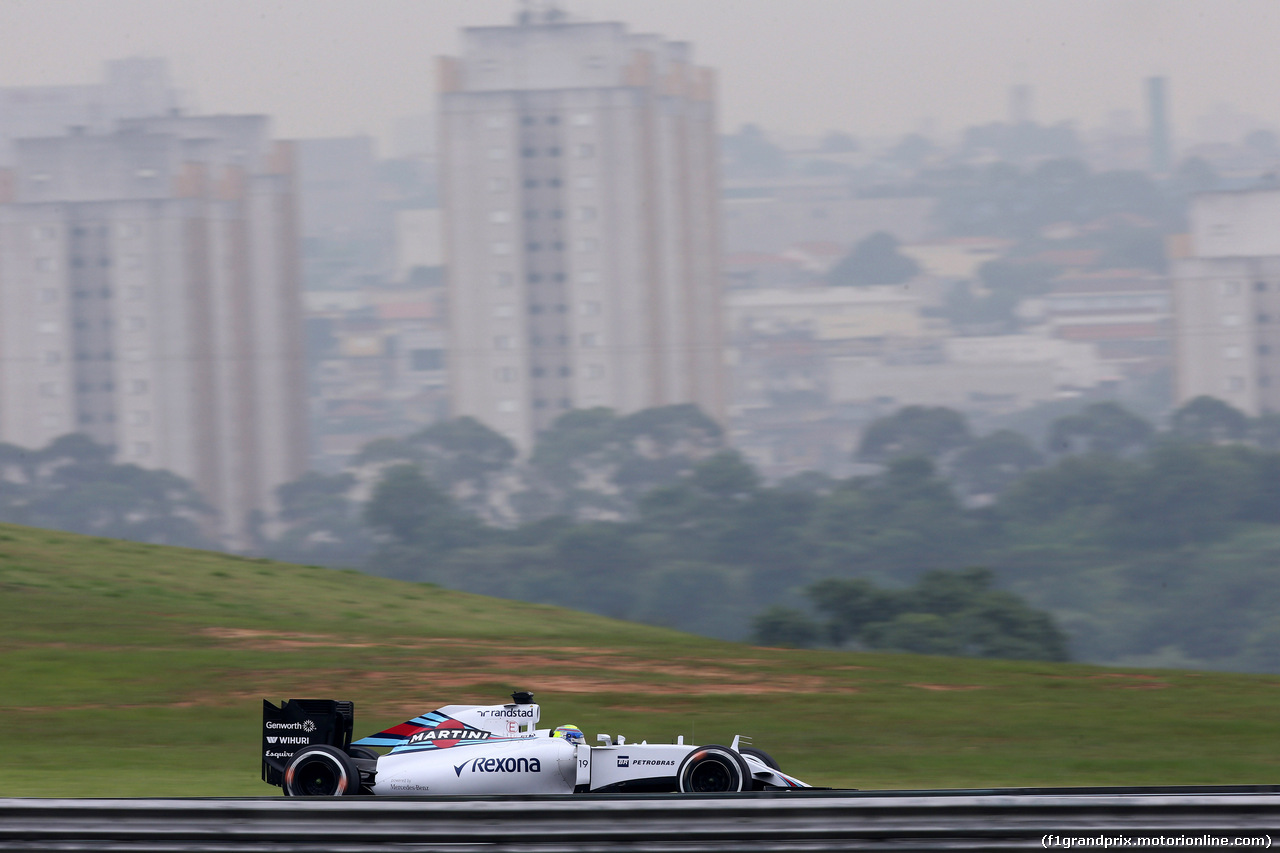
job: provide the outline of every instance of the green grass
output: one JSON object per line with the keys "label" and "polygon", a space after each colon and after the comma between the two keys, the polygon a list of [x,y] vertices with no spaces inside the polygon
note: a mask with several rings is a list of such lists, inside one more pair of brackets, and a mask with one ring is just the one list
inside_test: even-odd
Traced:
{"label": "green grass", "polygon": [[543,707],[543,724],[576,723],[589,733],[606,732],[657,741],[683,734],[702,742],[726,742],[740,732],[777,757],[784,768],[812,784],[859,788],[1280,783],[1280,727],[1273,710],[1280,698],[1280,677],[1170,671],[1108,670],[1100,667],[752,648],[554,608],[505,601],[337,571],[0,525],[0,796],[81,796],[268,795],[277,791],[259,781],[260,700],[311,697],[351,699],[357,704],[357,735],[370,733],[442,704],[502,701],[512,689],[533,689]]}

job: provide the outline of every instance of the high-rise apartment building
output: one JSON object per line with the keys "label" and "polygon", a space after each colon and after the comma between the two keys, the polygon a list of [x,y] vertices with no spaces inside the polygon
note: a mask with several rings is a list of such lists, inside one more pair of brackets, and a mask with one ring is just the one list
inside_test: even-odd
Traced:
{"label": "high-rise apartment building", "polygon": [[718,228],[718,155],[713,74],[693,64],[690,45],[629,32],[622,23],[579,23],[555,12],[523,15],[517,25],[465,29],[463,56],[441,60],[441,175],[451,310],[450,370],[454,415],[473,415],[527,449],[537,434],[568,409],[606,406],[623,413],[660,405],[693,402],[716,419],[723,416],[720,254]]}
{"label": "high-rise apartment building", "polygon": [[78,431],[117,449],[117,461],[171,470],[191,480],[219,513],[218,532],[229,544],[243,543],[250,512],[271,509],[274,488],[305,472],[308,448],[292,148],[270,140],[264,117],[187,117],[174,115],[123,121],[110,133],[81,132],[13,141],[13,168],[0,170],[0,441],[40,448],[57,436]]}
{"label": "high-rise apartment building", "polygon": [[1217,398],[1251,415],[1280,411],[1280,189],[1208,193],[1196,197],[1192,203],[1190,244],[1172,264],[1174,303],[1176,401],[1179,405],[1202,394]]}

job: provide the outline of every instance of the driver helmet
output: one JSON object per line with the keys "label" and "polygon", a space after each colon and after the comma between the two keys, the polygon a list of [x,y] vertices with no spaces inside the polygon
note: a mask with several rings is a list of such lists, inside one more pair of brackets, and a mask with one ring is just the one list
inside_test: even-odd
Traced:
{"label": "driver helmet", "polygon": [[552,731],[551,737],[560,737],[573,744],[580,744],[585,743],[585,736],[578,726],[569,724],[559,726]]}

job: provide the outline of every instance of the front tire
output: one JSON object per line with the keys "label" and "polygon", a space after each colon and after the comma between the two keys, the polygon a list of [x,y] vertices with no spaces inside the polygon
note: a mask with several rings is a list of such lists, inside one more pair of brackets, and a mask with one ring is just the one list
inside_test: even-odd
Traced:
{"label": "front tire", "polygon": [[286,796],[299,797],[326,796],[354,796],[360,792],[360,774],[352,758],[339,749],[325,745],[313,745],[305,748],[294,754],[286,765],[282,787]]}
{"label": "front tire", "polygon": [[781,772],[779,764],[766,752],[760,749],[748,746],[740,747],[739,752],[745,756],[747,755],[755,757],[771,769]]}
{"label": "front tire", "polygon": [[732,793],[749,790],[752,780],[749,768],[740,755],[728,747],[716,745],[708,745],[697,748],[684,759],[678,771],[678,784],[680,793]]}

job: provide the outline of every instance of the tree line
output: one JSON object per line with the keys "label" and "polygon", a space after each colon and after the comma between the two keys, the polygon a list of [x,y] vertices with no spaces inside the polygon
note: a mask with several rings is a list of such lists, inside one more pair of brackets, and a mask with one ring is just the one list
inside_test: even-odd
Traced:
{"label": "tree line", "polygon": [[[1038,439],[1005,429],[977,436],[961,413],[938,407],[909,407],[869,424],[854,455],[869,473],[840,479],[814,471],[771,484],[727,444],[721,428],[692,406],[664,407],[623,417],[604,409],[567,412],[522,461],[507,440],[470,418],[441,422],[406,438],[370,443],[348,471],[308,474],[279,488],[280,515],[259,525],[258,554],[296,562],[358,567],[376,574],[534,602],[544,602],[731,639],[974,655],[1196,666],[1280,671],[1280,582],[1272,568],[1280,554],[1280,418],[1248,418],[1221,401],[1200,397],[1156,425],[1112,402],[1097,402],[1053,421]],[[173,474],[110,464],[110,450],[70,435],[37,452],[0,445],[0,520],[130,539],[209,547],[200,527],[210,510],[190,485]]]}

